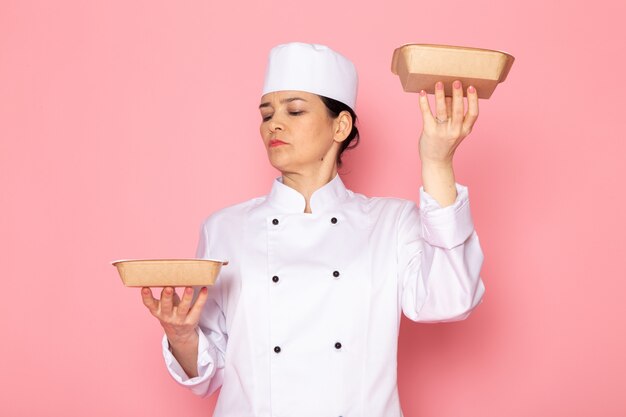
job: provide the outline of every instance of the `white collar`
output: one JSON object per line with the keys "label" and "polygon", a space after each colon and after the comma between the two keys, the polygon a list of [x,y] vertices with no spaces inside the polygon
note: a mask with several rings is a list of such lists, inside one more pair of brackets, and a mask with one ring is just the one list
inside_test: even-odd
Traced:
{"label": "white collar", "polygon": [[[332,180],[315,191],[311,197],[310,204],[312,213],[316,213],[331,210],[348,197],[348,192],[338,173]],[[266,200],[271,204],[284,211],[290,213],[304,213],[306,205],[305,197],[298,191],[284,184],[282,177],[277,177],[273,183],[271,191]]]}

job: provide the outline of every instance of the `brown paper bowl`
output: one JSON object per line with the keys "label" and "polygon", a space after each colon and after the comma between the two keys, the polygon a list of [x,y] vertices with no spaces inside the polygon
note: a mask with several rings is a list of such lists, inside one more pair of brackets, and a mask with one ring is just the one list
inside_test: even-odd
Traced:
{"label": "brown paper bowl", "polygon": [[158,287],[209,286],[214,284],[223,265],[227,265],[227,261],[199,259],[137,259],[133,260],[123,260],[113,261],[112,265],[116,267],[125,286],[132,287]]}
{"label": "brown paper bowl", "polygon": [[491,96],[497,85],[505,80],[515,59],[512,55],[499,51],[485,49],[442,45],[420,44],[408,44],[395,49],[392,59],[391,71],[399,76],[404,92],[418,92],[424,89],[427,93],[434,94],[434,86],[437,81],[443,81],[445,96],[452,96],[452,82],[459,79],[462,83],[465,97],[467,87],[473,85],[477,90],[479,98],[487,99]]}

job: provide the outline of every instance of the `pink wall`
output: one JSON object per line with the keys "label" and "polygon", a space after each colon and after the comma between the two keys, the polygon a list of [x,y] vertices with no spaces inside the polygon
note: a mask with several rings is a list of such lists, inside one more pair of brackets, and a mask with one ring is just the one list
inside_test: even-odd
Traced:
{"label": "pink wall", "polygon": [[161,328],[144,308],[138,290],[124,288],[109,261],[117,258],[193,256],[201,219],[220,207],[265,193],[276,173],[269,167],[257,133],[258,102],[267,51],[275,44],[295,40],[330,44],[356,62],[361,80],[358,106],[363,142],[346,160],[343,179],[351,189],[368,194],[416,198],[420,183],[417,144],[420,121],[416,95],[405,94],[389,68],[393,48],[408,42],[455,44],[500,49],[513,53],[517,59],[509,77],[489,101],[481,101],[481,115],[471,136],[460,146],[456,159],[457,180],[469,186],[474,217],[486,257],[483,273],[487,291],[483,304],[466,322],[421,326],[404,319],[400,338],[399,385],[406,417],[626,416],[623,392],[626,381],[625,291],[624,194],[625,165],[624,108],[626,64],[615,52],[623,51],[625,4],[621,1],[569,2],[556,7],[543,0],[495,3],[491,1],[377,2],[319,0],[313,3],[265,1],[243,6],[238,2],[182,1],[4,1],[0,2],[0,254],[2,267],[0,416],[137,416],[209,416],[216,398],[200,399],[176,385],[167,375],[160,353]]}

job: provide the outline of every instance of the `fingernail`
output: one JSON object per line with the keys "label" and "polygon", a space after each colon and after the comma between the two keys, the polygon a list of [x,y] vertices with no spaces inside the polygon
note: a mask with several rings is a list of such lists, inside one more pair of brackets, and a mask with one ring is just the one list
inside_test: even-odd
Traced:
{"label": "fingernail", "polygon": [[441,82],[437,82],[435,88],[438,90],[442,90],[443,88],[443,83]]}
{"label": "fingernail", "polygon": [[149,288],[143,288],[142,290],[143,294],[147,294],[146,295],[150,292]]}
{"label": "fingernail", "polygon": [[475,90],[474,86],[470,86],[468,89],[468,92],[473,94],[474,93],[476,92],[476,88]]}
{"label": "fingernail", "polygon": [[453,83],[453,87],[456,89],[460,89],[461,87],[461,82],[457,80]]}
{"label": "fingernail", "polygon": [[423,97],[424,96],[426,96],[426,92],[425,90],[421,90],[419,94]]}
{"label": "fingernail", "polygon": [[204,293],[202,294],[206,294],[208,292],[208,288],[207,287],[203,287],[201,291]]}

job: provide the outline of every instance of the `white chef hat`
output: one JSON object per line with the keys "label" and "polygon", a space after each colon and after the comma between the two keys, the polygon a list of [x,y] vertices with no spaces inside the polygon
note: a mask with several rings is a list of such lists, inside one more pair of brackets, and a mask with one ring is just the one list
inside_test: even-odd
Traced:
{"label": "white chef hat", "polygon": [[289,90],[303,91],[331,98],[348,105],[351,109],[355,110],[358,81],[356,69],[353,63],[342,55],[323,45],[295,42],[276,46],[270,51],[263,90],[263,94],[276,91]]}

